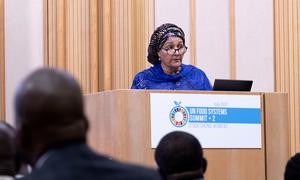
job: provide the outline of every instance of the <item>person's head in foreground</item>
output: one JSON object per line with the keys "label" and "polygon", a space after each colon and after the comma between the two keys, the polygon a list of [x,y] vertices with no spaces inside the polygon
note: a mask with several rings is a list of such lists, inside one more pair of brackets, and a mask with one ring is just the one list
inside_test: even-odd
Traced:
{"label": "person's head in foreground", "polygon": [[296,153],[294,156],[289,159],[286,165],[284,176],[284,180],[299,180],[300,178],[300,153]]}
{"label": "person's head in foreground", "polygon": [[203,151],[201,145],[197,139],[192,135],[188,133],[179,131],[174,131],[164,136],[160,141],[155,151],[155,159],[159,169],[160,174],[162,175],[163,179],[173,180],[194,179],[203,179],[203,175],[206,170],[207,165],[207,161],[203,156]]}
{"label": "person's head in foreground", "polygon": [[205,73],[201,70],[194,66],[190,65],[186,65],[182,63],[184,55],[188,49],[186,45],[185,38],[185,34],[183,30],[175,24],[170,23],[166,23],[156,28],[151,37],[148,49],[147,61],[153,65],[153,66],[137,74],[135,77],[131,89],[156,89],[179,90],[212,90],[211,85]]}
{"label": "person's head in foreground", "polygon": [[87,120],[84,114],[83,103],[83,99],[79,85],[72,76],[62,71],[53,69],[39,69],[28,76],[21,84],[17,90],[15,97],[15,113],[17,132],[18,144],[25,158],[32,164],[34,164],[42,154],[50,148],[57,147],[69,142],[78,141],[85,142],[88,125]]}
{"label": "person's head in foreground", "polygon": [[86,143],[86,136],[88,128],[88,122],[84,111],[83,98],[81,90],[79,85],[73,76],[63,71],[50,68],[42,68],[28,75],[22,82],[16,91],[15,100],[15,113],[17,132],[17,145],[23,157],[28,162],[33,165],[34,169],[28,176],[24,177],[24,180],[76,180],[105,179],[159,179],[159,175],[155,171],[141,167],[126,164],[115,161],[105,156],[95,153]]}

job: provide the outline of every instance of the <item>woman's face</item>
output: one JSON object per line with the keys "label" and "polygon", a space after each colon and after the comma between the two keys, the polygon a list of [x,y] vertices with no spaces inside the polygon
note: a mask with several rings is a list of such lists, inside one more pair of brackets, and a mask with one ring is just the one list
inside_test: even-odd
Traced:
{"label": "woman's face", "polygon": [[158,55],[161,61],[161,65],[164,71],[169,74],[175,73],[179,70],[181,63],[182,65],[182,60],[183,56],[186,51],[186,49],[182,39],[178,37],[169,37],[167,41],[164,44],[158,53]]}

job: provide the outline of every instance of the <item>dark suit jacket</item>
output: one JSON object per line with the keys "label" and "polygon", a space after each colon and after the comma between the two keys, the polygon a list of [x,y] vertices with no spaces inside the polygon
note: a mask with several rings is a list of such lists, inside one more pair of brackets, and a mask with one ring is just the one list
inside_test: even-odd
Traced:
{"label": "dark suit jacket", "polygon": [[59,148],[53,149],[49,151],[45,154],[46,158],[42,164],[34,169],[31,174],[23,178],[23,180],[97,180],[108,179],[106,180],[122,179],[151,180],[160,179],[160,177],[156,171],[133,165],[127,165],[117,161],[111,160],[107,157],[99,155],[94,152],[85,144],[81,143],[77,144],[70,144]]}

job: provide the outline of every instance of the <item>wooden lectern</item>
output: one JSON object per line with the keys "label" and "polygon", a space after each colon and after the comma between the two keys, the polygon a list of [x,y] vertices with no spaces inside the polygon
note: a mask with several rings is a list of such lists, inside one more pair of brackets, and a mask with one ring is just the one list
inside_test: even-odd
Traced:
{"label": "wooden lectern", "polygon": [[263,144],[261,149],[204,149],[204,155],[208,161],[208,168],[205,177],[208,180],[282,180],[284,171],[285,165],[289,157],[289,135],[288,131],[289,127],[288,110],[288,101],[286,93],[253,93],[231,92],[184,91],[124,90],[113,90],[87,95],[85,97],[86,112],[90,123],[89,138],[89,142],[94,149],[101,153],[122,161],[155,167],[154,154],[154,149],[151,148],[150,103],[150,93],[173,93],[216,94],[251,94],[260,95],[262,100],[262,142]]}

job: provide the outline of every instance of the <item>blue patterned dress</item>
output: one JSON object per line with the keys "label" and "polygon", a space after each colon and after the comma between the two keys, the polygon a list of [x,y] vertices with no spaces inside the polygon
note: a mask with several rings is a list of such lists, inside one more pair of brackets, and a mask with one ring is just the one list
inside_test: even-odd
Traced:
{"label": "blue patterned dress", "polygon": [[153,66],[143,71],[138,73],[135,77],[132,84],[131,89],[147,89],[170,90],[212,90],[212,87],[206,75],[203,71],[199,69],[194,66],[190,65],[181,64],[181,69],[179,73],[171,75],[164,73],[160,63],[158,63]]}

